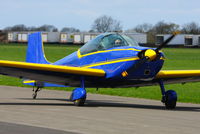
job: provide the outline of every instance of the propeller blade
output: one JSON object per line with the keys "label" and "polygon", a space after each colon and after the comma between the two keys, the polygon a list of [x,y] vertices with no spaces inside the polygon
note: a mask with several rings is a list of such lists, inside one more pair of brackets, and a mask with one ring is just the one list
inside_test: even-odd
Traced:
{"label": "propeller blade", "polygon": [[[181,32],[176,31],[178,32],[173,32],[173,34],[159,46],[153,51],[156,53],[152,54],[152,50],[150,49],[148,49],[144,51],[141,53],[143,56],[140,60],[141,61],[139,61],[130,68],[127,70],[125,71],[128,73],[132,72],[137,71],[137,69],[141,67],[142,65],[143,64],[148,61],[150,61],[154,59],[155,59],[156,55],[159,54],[159,50],[160,50],[170,42],[176,35],[180,33]],[[146,54],[147,50],[149,52],[148,50],[150,50],[150,54]]]}
{"label": "propeller blade", "polygon": [[157,47],[155,51],[158,52],[160,50],[170,42],[176,35],[180,33],[181,32],[176,31],[178,32],[173,32],[173,34],[159,46]]}

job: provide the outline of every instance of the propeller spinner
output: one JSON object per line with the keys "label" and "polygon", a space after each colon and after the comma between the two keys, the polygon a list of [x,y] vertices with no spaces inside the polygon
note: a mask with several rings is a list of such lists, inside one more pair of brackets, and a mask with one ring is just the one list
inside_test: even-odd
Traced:
{"label": "propeller spinner", "polygon": [[173,32],[173,34],[159,46],[154,50],[155,49],[148,49],[141,51],[138,55],[138,56],[140,59],[140,61],[139,61],[135,64],[129,69],[126,71],[128,75],[131,72],[133,72],[137,70],[142,64],[148,61],[154,61],[160,59],[160,53],[159,51],[171,41],[176,35],[180,33],[181,32]]}

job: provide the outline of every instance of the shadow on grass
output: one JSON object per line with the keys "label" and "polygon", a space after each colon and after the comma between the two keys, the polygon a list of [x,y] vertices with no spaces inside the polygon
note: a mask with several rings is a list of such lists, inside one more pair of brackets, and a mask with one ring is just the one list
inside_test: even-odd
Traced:
{"label": "shadow on grass", "polygon": [[[163,107],[162,102],[160,106],[155,105],[143,104],[131,104],[123,102],[117,101],[119,102],[108,100],[87,100],[84,106],[85,107],[107,107],[124,108],[142,109],[163,110],[166,110],[164,106]],[[68,99],[49,98],[48,98],[37,98],[36,101],[32,102],[6,102],[0,103],[0,107],[2,105],[18,105],[36,106],[73,106],[73,102],[69,102],[71,101]],[[172,111],[185,111],[196,112],[200,112],[200,107],[190,106],[192,107],[181,106],[177,106],[175,110],[169,110]],[[57,102],[55,103],[51,103],[37,102],[37,99],[39,101],[64,101],[61,103]],[[30,98],[18,98],[16,99],[23,100],[33,100]],[[62,103],[65,102],[67,103]]]}

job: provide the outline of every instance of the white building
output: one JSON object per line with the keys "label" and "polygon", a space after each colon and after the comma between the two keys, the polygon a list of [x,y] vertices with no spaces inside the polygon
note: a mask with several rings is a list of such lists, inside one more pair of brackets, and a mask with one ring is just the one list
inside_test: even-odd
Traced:
{"label": "white building", "polygon": [[[180,35],[176,35],[168,44],[168,45],[177,46],[182,46],[180,45],[184,46],[182,45],[187,46],[199,46],[200,44],[200,35],[184,34],[178,34]],[[159,34],[157,35],[156,36],[156,40],[155,44],[158,45],[160,45],[162,43],[172,35],[170,34]]]}
{"label": "white building", "polygon": [[[48,43],[67,43],[80,44],[84,44],[86,43],[100,34],[101,33],[88,33],[84,32],[80,33],[73,33],[55,32],[42,32],[42,38],[43,42]],[[9,32],[7,38],[8,36],[8,42],[13,42],[26,43],[28,40],[28,35],[34,32]],[[134,39],[139,43],[142,44],[146,44],[147,42],[147,36],[146,34],[136,33],[123,33],[130,37]]]}
{"label": "white building", "polygon": [[140,44],[146,44],[147,42],[147,35],[142,33],[123,33],[126,35],[132,38],[138,42]]}

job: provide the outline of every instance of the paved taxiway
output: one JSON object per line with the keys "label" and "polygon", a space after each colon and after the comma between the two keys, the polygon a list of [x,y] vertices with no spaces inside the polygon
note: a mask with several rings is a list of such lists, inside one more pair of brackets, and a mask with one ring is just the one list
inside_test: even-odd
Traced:
{"label": "paved taxiway", "polygon": [[96,95],[88,94],[86,106],[82,107],[75,107],[72,102],[66,101],[70,94],[69,92],[62,91],[42,90],[39,94],[37,100],[32,100],[31,97],[32,93],[31,88],[12,87],[6,86],[0,86],[0,133],[7,134],[29,132],[29,134],[38,133],[42,132],[43,134],[53,132],[53,133],[70,134],[134,134],[132,133],[141,134],[161,134],[175,133],[177,134],[200,133],[200,105],[179,103],[176,110],[171,111],[164,108],[160,101],[140,99],[102,95]]}

